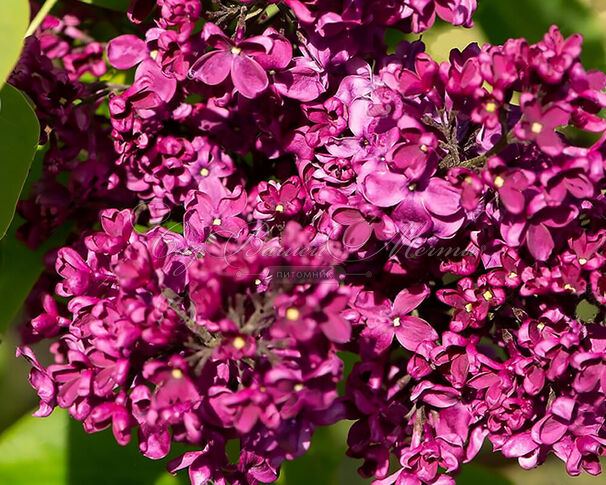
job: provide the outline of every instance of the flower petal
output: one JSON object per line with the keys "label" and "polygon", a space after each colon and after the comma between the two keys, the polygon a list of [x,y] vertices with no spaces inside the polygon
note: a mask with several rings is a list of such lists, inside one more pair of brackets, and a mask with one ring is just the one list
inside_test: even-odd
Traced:
{"label": "flower petal", "polygon": [[224,51],[212,51],[199,58],[192,66],[189,72],[190,77],[198,80],[210,85],[217,85],[223,82],[229,74],[232,66],[232,60],[234,56],[230,52]]}
{"label": "flower petal", "polygon": [[400,324],[395,329],[395,334],[397,339],[404,348],[412,352],[416,351],[420,344],[426,341],[432,341],[437,339],[438,335],[428,322],[419,318],[410,316],[400,317]]}
{"label": "flower petal", "polygon": [[109,41],[106,51],[108,59],[111,65],[117,69],[124,70],[131,68],[147,57],[148,53],[146,43],[141,39],[134,35],[122,35]]}
{"label": "flower petal", "polygon": [[243,55],[236,55],[233,60],[233,64],[231,73],[231,77],[235,87],[242,96],[250,99],[254,98],[268,87],[269,81],[265,71],[255,60]]}

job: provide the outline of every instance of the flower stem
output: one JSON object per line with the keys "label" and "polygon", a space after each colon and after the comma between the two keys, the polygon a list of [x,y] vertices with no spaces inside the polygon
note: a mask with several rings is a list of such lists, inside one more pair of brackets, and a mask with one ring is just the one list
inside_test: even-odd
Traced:
{"label": "flower stem", "polygon": [[32,35],[40,25],[46,16],[57,2],[59,0],[47,0],[42,6],[30,24],[26,32],[25,37]]}

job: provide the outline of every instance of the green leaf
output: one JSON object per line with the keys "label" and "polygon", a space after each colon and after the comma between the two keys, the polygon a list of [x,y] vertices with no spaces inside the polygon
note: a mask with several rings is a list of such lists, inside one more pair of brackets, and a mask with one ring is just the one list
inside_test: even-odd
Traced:
{"label": "green leaf", "polygon": [[118,11],[127,11],[131,0],[80,0],[81,2],[93,5],[99,7],[105,8]]}
{"label": "green leaf", "polygon": [[0,147],[2,147],[0,158],[0,167],[2,167],[2,175],[0,179],[0,238],[5,235],[14,215],[16,205],[38,145],[40,126],[34,111],[25,97],[22,93],[9,84],[5,84],[0,93]]}
{"label": "green leaf", "polygon": [[[63,246],[72,228],[72,223],[67,223],[56,231],[51,237],[35,250],[28,248],[22,241],[18,240],[16,234],[17,230],[25,221],[17,215],[14,219],[6,235],[0,242],[0,292],[3,296],[0,300],[0,332],[4,332],[17,315],[35,283],[44,269],[44,256],[51,249]],[[32,185],[41,178],[43,162],[48,146],[39,147],[33,162],[22,192],[29,195]]]}
{"label": "green leaf", "polygon": [[473,19],[480,25],[491,43],[500,44],[511,38],[523,37],[534,43],[540,40],[552,25],[558,25],[566,36],[576,33],[582,33],[585,40],[583,48],[583,60],[586,67],[603,70],[606,66],[605,45],[605,33],[597,15],[583,0],[482,0]]}
{"label": "green leaf", "polygon": [[[23,224],[24,220],[17,215],[14,219],[4,239],[0,240],[0,293],[2,297],[0,301],[0,332],[4,332],[15,318],[35,283],[44,269],[44,256],[50,249],[64,245],[71,228],[70,223],[60,228],[43,244],[34,251],[29,248],[16,237],[17,228]],[[32,185],[41,178],[43,162],[48,145],[38,149],[23,189],[22,194],[29,195]]]}
{"label": "green leaf", "polygon": [[595,321],[599,313],[599,308],[587,300],[583,300],[577,305],[576,310],[576,314],[577,318],[586,323],[596,322]]}
{"label": "green leaf", "polygon": [[1,88],[10,73],[13,69],[18,59],[23,46],[24,38],[29,22],[30,13],[28,0],[4,0],[0,2],[0,46],[0,88]]}

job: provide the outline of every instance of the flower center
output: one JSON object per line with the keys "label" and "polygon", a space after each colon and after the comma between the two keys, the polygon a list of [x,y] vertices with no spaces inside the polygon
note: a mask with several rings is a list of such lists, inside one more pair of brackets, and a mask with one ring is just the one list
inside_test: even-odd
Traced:
{"label": "flower center", "polygon": [[486,112],[490,113],[494,113],[496,111],[497,107],[496,103],[492,102],[488,102],[487,104],[486,102],[485,108]]}
{"label": "flower center", "polygon": [[494,180],[494,185],[498,188],[502,188],[504,185],[505,181],[503,177],[499,176],[497,176]]}
{"label": "flower center", "polygon": [[220,226],[222,224],[222,220],[219,218],[217,218],[213,220],[212,224],[215,226]]}
{"label": "flower center", "polygon": [[231,53],[235,55],[239,55],[242,51],[242,49],[238,47],[235,46],[231,48]]}
{"label": "flower center", "polygon": [[518,274],[512,271],[508,276],[508,277],[514,279],[512,278],[517,278],[518,276]]}
{"label": "flower center", "polygon": [[202,168],[200,171],[200,175],[204,177],[207,177],[209,174],[210,173],[208,169],[206,168]]}
{"label": "flower center", "polygon": [[473,307],[472,303],[469,303],[465,305],[465,310],[467,313],[471,313],[473,309]]}
{"label": "flower center", "polygon": [[570,291],[574,292],[576,291],[574,287],[568,283],[564,286],[564,289]]}
{"label": "flower center", "polygon": [[412,183],[408,186],[408,190],[411,191],[411,192],[416,190],[417,189],[417,185],[416,183]]}
{"label": "flower center", "polygon": [[171,372],[172,377],[176,379],[182,379],[184,375],[182,371],[179,369],[173,369]]}
{"label": "flower center", "polygon": [[420,150],[425,153],[429,152],[428,151],[428,146],[426,144],[422,144],[420,147]]}
{"label": "flower center", "polygon": [[494,297],[493,293],[489,290],[488,290],[484,292],[482,296],[486,301],[490,301]]}
{"label": "flower center", "polygon": [[588,262],[587,259],[583,258],[581,258],[577,261],[579,261],[580,265],[584,265]]}
{"label": "flower center", "polygon": [[533,122],[531,126],[531,131],[536,134],[540,134],[543,130],[543,126],[541,123],[537,122]]}
{"label": "flower center", "polygon": [[287,320],[291,321],[295,321],[299,319],[300,315],[300,313],[298,309],[293,307],[287,309],[285,315]]}
{"label": "flower center", "polygon": [[245,340],[241,337],[239,336],[235,338],[232,343],[235,349],[236,348],[237,350],[241,350],[246,344]]}
{"label": "flower center", "polygon": [[400,317],[397,317],[393,319],[392,323],[394,327],[398,327],[401,326],[401,321]]}
{"label": "flower center", "polygon": [[303,384],[299,383],[297,383],[293,388],[294,391],[297,392],[302,391],[304,387]]}
{"label": "flower center", "polygon": [[284,208],[285,209],[283,205],[282,204],[278,204],[275,208],[276,212],[280,212],[280,213],[284,212]]}

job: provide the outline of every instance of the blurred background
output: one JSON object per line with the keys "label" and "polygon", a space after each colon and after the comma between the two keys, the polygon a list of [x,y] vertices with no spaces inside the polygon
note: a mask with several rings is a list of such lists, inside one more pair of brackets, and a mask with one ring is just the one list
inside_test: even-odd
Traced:
{"label": "blurred background", "polygon": [[[14,228],[0,244],[0,328],[12,321],[0,344],[0,484],[23,485],[124,485],[154,485],[189,484],[188,476],[182,475],[176,479],[165,472],[166,460],[154,463],[140,455],[134,443],[124,449],[116,444],[110,431],[88,436],[83,432],[80,424],[68,419],[65,412],[57,409],[50,418],[42,419],[32,418],[31,414],[36,407],[36,395],[27,382],[28,367],[23,359],[15,359],[15,350],[18,340],[17,328],[21,316],[14,311],[24,299],[35,279],[31,275],[41,270],[43,251],[30,252],[14,239]],[[557,24],[566,36],[579,31],[585,38],[583,61],[586,67],[606,71],[606,0],[479,0],[480,5],[475,17],[476,26],[468,30],[440,24],[422,36],[429,52],[438,61],[446,60],[451,48],[463,48],[471,42],[501,43],[511,37],[525,37],[531,42],[539,41],[551,25]],[[286,464],[278,484],[283,485],[355,485],[369,483],[358,476],[356,470],[359,463],[345,456],[348,422],[320,429],[314,436],[310,452],[300,459]],[[606,478],[585,476],[571,478],[565,472],[564,464],[554,458],[533,471],[522,470],[517,463],[484,450],[475,464],[466,465],[457,481],[458,485],[587,485],[606,483]],[[400,33],[390,32],[387,37],[390,44],[395,45],[403,38]],[[175,449],[168,458],[178,456],[184,449]]]}

